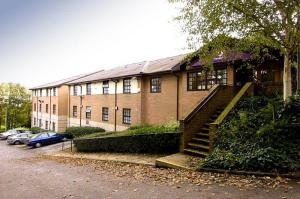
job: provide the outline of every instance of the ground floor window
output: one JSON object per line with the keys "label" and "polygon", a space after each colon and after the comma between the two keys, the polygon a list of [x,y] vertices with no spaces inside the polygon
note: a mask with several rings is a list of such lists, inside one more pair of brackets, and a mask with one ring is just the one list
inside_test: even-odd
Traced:
{"label": "ground floor window", "polygon": [[39,126],[41,129],[42,125],[42,121],[43,120],[39,119]]}
{"label": "ground floor window", "polygon": [[91,106],[86,106],[86,119],[91,119],[92,109],[91,111]]}
{"label": "ground floor window", "polygon": [[55,122],[52,122],[52,131],[55,131],[56,130],[56,126]]}
{"label": "ground floor window", "polygon": [[36,126],[36,118],[34,118],[34,126]]}
{"label": "ground floor window", "polygon": [[109,119],[109,111],[108,107],[103,107],[102,110],[102,121],[108,121]]}
{"label": "ground floor window", "polygon": [[131,109],[125,108],[123,110],[123,123],[126,124],[131,124]]}
{"label": "ground floor window", "polygon": [[73,117],[77,117],[77,106],[73,106]]}
{"label": "ground floor window", "polygon": [[217,70],[212,70],[208,71],[204,70],[195,72],[189,72],[188,75],[187,81],[187,86],[189,91],[206,90],[210,89],[213,85],[217,84],[226,85],[227,83],[227,70],[225,69],[215,69]]}
{"label": "ground floor window", "polygon": [[45,129],[48,130],[48,121],[45,121]]}

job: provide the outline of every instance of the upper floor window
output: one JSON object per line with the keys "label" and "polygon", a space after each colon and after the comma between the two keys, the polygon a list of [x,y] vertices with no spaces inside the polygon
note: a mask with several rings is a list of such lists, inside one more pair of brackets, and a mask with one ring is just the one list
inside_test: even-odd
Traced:
{"label": "upper floor window", "polygon": [[73,117],[77,117],[77,112],[78,114],[77,110],[77,106],[73,106]]}
{"label": "upper floor window", "polygon": [[123,123],[126,124],[131,124],[131,109],[125,108],[123,110]]}
{"label": "upper floor window", "polygon": [[49,106],[50,105],[46,104],[46,113],[50,112],[49,111]]}
{"label": "upper floor window", "polygon": [[91,119],[92,110],[91,106],[86,106],[86,119]]}
{"label": "upper floor window", "polygon": [[93,84],[90,83],[86,84],[86,91],[87,95],[91,95],[92,91],[92,85]]}
{"label": "upper floor window", "polygon": [[123,93],[131,93],[131,79],[127,78],[129,79],[124,79],[123,82]]}
{"label": "upper floor window", "polygon": [[103,91],[103,94],[109,94],[109,81],[103,81],[102,87]]}
{"label": "upper floor window", "polygon": [[218,84],[223,84],[223,85],[227,84],[227,72],[226,68],[221,70],[202,71],[196,72],[192,72],[188,73],[188,89],[189,91],[206,90],[210,89],[213,85]]}
{"label": "upper floor window", "polygon": [[40,102],[39,107],[39,112],[43,111],[42,110],[42,104]]}
{"label": "upper floor window", "polygon": [[55,88],[53,88],[53,96],[56,96],[57,94],[57,89]]}
{"label": "upper floor window", "polygon": [[34,111],[36,111],[37,107],[36,103],[34,103]]}
{"label": "upper floor window", "polygon": [[56,105],[54,103],[53,108],[53,113],[55,116],[56,112]]}
{"label": "upper floor window", "polygon": [[49,89],[47,87],[46,91],[46,95],[48,98],[49,94]]}
{"label": "upper floor window", "polygon": [[108,121],[109,119],[109,111],[108,107],[103,107],[102,110],[102,121]]}
{"label": "upper floor window", "polygon": [[75,85],[73,87],[73,95],[76,96],[78,95],[78,87],[79,86]]}
{"label": "upper floor window", "polygon": [[40,89],[40,97],[42,97],[42,89]]}
{"label": "upper floor window", "polygon": [[157,77],[153,78],[152,77],[150,81],[151,93],[160,93],[161,91],[161,78]]}

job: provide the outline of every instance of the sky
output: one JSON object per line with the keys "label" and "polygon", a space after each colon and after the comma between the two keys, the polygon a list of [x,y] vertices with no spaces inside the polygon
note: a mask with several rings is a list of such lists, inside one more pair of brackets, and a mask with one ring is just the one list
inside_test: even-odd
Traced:
{"label": "sky", "polygon": [[49,0],[0,0],[0,82],[9,82],[20,83],[28,88],[77,75],[137,62],[162,58],[188,52],[185,35],[181,31],[180,25],[172,19],[178,14],[178,8],[166,0]]}

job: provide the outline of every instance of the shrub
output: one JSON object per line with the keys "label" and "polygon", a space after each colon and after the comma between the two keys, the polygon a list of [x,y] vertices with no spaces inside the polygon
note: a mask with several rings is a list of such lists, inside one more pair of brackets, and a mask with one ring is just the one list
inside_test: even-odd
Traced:
{"label": "shrub", "polygon": [[179,150],[180,133],[165,133],[143,134],[138,135],[116,136],[107,137],[91,138],[79,138],[74,140],[74,143],[78,151],[85,152],[98,152],[102,151],[107,152],[117,152],[140,153],[169,153],[178,152]]}
{"label": "shrub", "polygon": [[214,144],[214,151],[202,162],[201,167],[208,168],[236,170],[240,170],[286,172],[300,170],[300,142],[299,125],[295,124],[300,122],[300,117],[299,113],[300,107],[300,99],[292,99],[290,104],[285,107],[280,97],[269,98],[261,96],[259,97],[249,97],[242,99],[219,128],[217,134]]}
{"label": "shrub", "polygon": [[43,132],[47,131],[38,127],[33,127],[29,129],[33,134],[36,134],[42,132]]}
{"label": "shrub", "polygon": [[101,132],[105,132],[105,130],[101,128],[97,127],[70,127],[66,129],[66,133],[73,135],[75,137],[79,137],[95,133]]}

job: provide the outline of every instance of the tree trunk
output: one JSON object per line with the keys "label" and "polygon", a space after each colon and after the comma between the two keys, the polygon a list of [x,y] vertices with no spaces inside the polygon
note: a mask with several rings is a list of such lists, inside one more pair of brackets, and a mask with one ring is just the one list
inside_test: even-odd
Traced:
{"label": "tree trunk", "polygon": [[284,66],[283,83],[283,98],[286,105],[289,102],[290,98],[292,95],[292,86],[291,69],[291,64],[290,55],[289,53],[285,53],[284,58]]}

